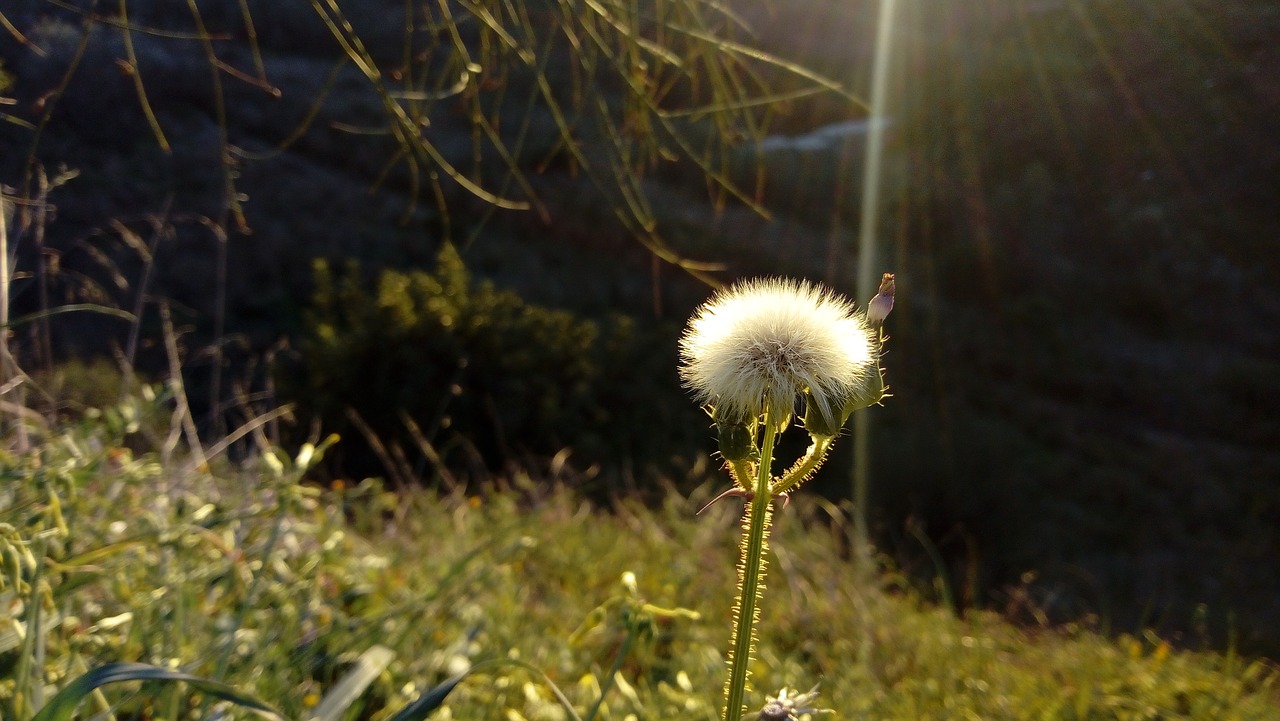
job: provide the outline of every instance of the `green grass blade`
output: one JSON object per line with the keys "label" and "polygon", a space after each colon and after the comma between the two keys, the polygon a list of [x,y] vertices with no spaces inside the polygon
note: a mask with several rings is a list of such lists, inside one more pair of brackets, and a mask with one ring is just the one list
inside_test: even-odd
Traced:
{"label": "green grass blade", "polygon": [[29,122],[15,116],[5,113],[0,113],[0,119],[28,130],[34,130],[38,127]]}
{"label": "green grass blade", "polygon": [[364,692],[367,688],[386,668],[394,657],[394,652],[383,646],[375,645],[364,652],[354,665],[324,697],[309,717],[309,721],[338,721],[346,711]]}
{"label": "green grass blade", "polygon": [[109,684],[131,681],[156,681],[181,682],[209,696],[229,701],[252,711],[272,721],[284,721],[284,716],[274,708],[250,694],[218,682],[184,673],[142,663],[121,662],[109,664],[93,669],[77,678],[63,688],[33,717],[31,721],[70,721],[81,701],[87,698],[97,689]]}
{"label": "green grass blade", "polygon": [[487,668],[504,666],[520,668],[530,672],[543,681],[552,693],[571,721],[583,721],[564,694],[544,672],[529,663],[513,659],[492,659],[477,664],[470,669],[448,679],[425,692],[417,699],[391,717],[386,721],[423,721],[433,712],[440,707],[454,688],[470,674]]}
{"label": "green grass blade", "polygon": [[131,322],[137,319],[130,313],[114,308],[91,303],[66,304],[65,305],[24,315],[1,324],[0,328],[5,330],[15,328],[27,323],[53,316],[71,312],[92,312],[115,317]]}
{"label": "green grass blade", "polygon": [[466,671],[453,677],[430,689],[394,715],[387,721],[422,721],[442,705],[444,701],[457,685],[469,675],[470,671]]}

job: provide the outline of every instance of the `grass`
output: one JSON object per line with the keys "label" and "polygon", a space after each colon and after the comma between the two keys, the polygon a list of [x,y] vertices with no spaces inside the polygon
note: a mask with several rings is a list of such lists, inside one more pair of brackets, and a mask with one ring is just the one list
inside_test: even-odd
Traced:
{"label": "grass", "polygon": [[[342,718],[386,719],[431,687],[471,668],[432,719],[571,719],[555,695],[560,692],[582,719],[716,719],[723,685],[739,509],[723,503],[696,517],[706,492],[647,505],[621,500],[606,509],[588,504],[553,477],[523,472],[451,495],[424,490],[393,495],[371,480],[323,489],[303,482],[305,469],[323,447],[291,457],[271,448],[196,468],[162,458],[147,437],[161,439],[171,408],[159,392],[42,432],[33,453],[0,455],[0,716],[24,721],[59,688],[85,671],[112,662],[137,661],[217,680],[266,700],[292,719],[308,719],[361,655],[378,646],[390,651],[389,661]],[[958,616],[927,601],[887,569],[871,584],[858,584],[845,548],[848,531],[845,511],[802,495],[775,522],[773,573],[760,624],[752,706],[785,685],[802,690],[821,682],[820,706],[837,710],[837,719],[1275,719],[1280,712],[1276,668],[1263,660],[1173,648],[1155,636],[1106,638],[1083,626],[1026,628],[976,608]],[[218,708],[178,685],[111,686],[82,705],[82,718],[107,709],[122,719],[199,718]]]}

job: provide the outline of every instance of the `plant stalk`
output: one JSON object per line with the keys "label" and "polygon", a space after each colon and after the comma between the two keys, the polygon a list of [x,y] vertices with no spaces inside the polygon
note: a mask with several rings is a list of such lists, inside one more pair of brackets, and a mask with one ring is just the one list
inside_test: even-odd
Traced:
{"label": "plant stalk", "polygon": [[745,710],[745,690],[755,640],[754,625],[758,615],[766,566],[767,539],[771,518],[771,467],[775,441],[778,431],[771,414],[766,414],[765,428],[753,497],[748,507],[748,514],[745,520],[741,559],[739,569],[739,585],[735,606],[736,610],[730,661],[730,675],[726,684],[724,717],[725,721],[740,721]]}

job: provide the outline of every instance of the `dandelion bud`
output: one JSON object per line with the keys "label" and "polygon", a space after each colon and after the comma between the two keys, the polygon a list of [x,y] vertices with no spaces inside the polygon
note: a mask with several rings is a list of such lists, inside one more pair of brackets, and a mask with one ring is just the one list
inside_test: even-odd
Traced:
{"label": "dandelion bud", "polygon": [[716,425],[721,456],[727,461],[734,462],[752,461],[758,459],[759,452],[756,441],[757,417],[726,412],[721,406],[712,409],[712,417]]}
{"label": "dandelion bud", "polygon": [[851,395],[843,407],[844,419],[848,418],[853,412],[881,402],[886,395],[887,388],[884,383],[881,369],[877,366],[874,373],[869,377],[868,382],[865,386]]}
{"label": "dandelion bud", "polygon": [[812,436],[817,437],[832,438],[836,436],[847,419],[848,415],[841,409],[835,413],[831,413],[834,409],[828,408],[825,412],[810,393],[805,393],[805,415],[803,420],[805,430]]}
{"label": "dandelion bud", "polygon": [[867,385],[853,391],[843,406],[838,409],[824,409],[811,394],[805,394],[806,408],[804,419],[804,428],[814,437],[834,438],[838,434],[852,413],[880,402],[885,397],[885,386],[878,366],[873,374],[869,374]]}
{"label": "dandelion bud", "polygon": [[894,307],[895,286],[894,275],[890,273],[884,273],[877,295],[872,298],[868,305],[866,316],[868,322],[872,324],[882,324]]}
{"label": "dandelion bud", "polygon": [[720,455],[727,461],[734,462],[741,462],[757,460],[759,455],[754,428],[738,423],[717,423]]}

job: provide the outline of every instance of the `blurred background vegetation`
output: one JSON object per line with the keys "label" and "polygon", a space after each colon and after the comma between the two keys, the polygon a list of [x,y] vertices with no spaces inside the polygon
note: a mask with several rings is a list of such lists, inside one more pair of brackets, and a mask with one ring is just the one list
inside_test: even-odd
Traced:
{"label": "blurred background vegetation", "polygon": [[[856,0],[514,4],[275,0],[107,3],[10,0],[0,11],[0,180],[10,204],[14,316],[85,300],[139,312],[137,326],[98,315],[68,314],[15,328],[14,347],[62,412],[100,403],[116,372],[111,353],[150,374],[170,373],[161,308],[171,309],[188,396],[211,433],[282,402],[298,403],[294,423],[271,431],[298,440],[317,427],[344,433],[327,473],[466,483],[502,467],[571,464],[591,493],[643,493],[661,479],[689,488],[705,479],[711,436],[675,378],[675,336],[710,284],[762,273],[802,275],[851,293],[875,3]],[[1280,185],[1280,9],[1268,3],[1117,0],[1004,0],[944,8],[904,1],[896,31],[881,254],[900,291],[885,363],[894,398],[875,412],[872,517],[878,543],[912,575],[943,578],[960,604],[1020,614],[1030,607],[1060,621],[1092,615],[1113,630],[1153,627],[1171,638],[1280,653],[1280,266],[1275,192]],[[833,464],[812,488],[833,498],[848,493],[845,465]]]}

